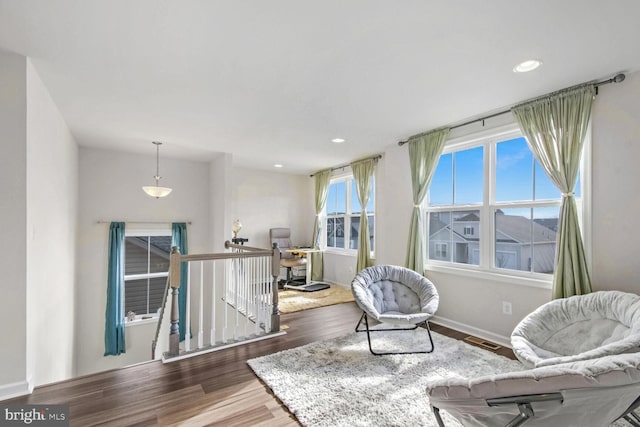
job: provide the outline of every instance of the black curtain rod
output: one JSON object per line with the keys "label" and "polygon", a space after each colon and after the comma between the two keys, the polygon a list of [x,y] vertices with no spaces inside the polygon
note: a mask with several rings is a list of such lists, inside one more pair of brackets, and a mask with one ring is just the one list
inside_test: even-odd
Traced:
{"label": "black curtain rod", "polygon": [[[334,171],[339,169],[343,169],[350,166],[350,164],[345,164],[347,165],[343,165],[335,167],[330,169],[330,171]],[[378,160],[383,157],[381,156],[383,155],[377,155],[369,158],[361,159],[359,160],[364,160],[369,159]],[[318,172],[315,173],[310,175],[310,177],[314,177]]]}
{"label": "black curtain rod", "polygon": [[[472,124],[478,122],[483,122],[484,127],[484,121],[498,116],[506,114],[511,112],[511,109],[501,111],[479,118],[471,120],[455,125],[449,127],[450,131],[451,130]],[[595,83],[594,85],[596,89],[596,96],[598,93],[598,87],[604,85],[611,83],[617,83],[621,82],[625,80],[625,74],[620,73],[609,79]],[[401,146],[407,143],[411,138],[398,142],[398,145]]]}

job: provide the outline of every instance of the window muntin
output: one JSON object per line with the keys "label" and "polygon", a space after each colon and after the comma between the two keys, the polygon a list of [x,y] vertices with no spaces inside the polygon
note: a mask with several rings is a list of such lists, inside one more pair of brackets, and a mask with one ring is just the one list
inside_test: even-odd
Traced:
{"label": "window muntin", "polygon": [[169,259],[172,239],[169,231],[164,235],[149,235],[127,234],[125,238],[125,251],[124,255],[125,261],[124,288],[124,310],[125,316],[130,312],[135,313],[137,319],[155,316],[162,303],[169,267]]}
{"label": "window muntin", "polygon": [[[325,209],[326,215],[326,228],[325,241],[327,248],[351,250],[357,250],[360,225],[361,205],[357,196],[356,183],[351,174],[332,180],[328,189],[327,202]],[[375,184],[373,180],[369,199],[366,210],[369,225],[370,249],[374,252],[375,239],[374,235],[375,225],[375,214],[374,210],[375,202]]]}
{"label": "window muntin", "polygon": [[[554,269],[556,240],[561,194],[542,169],[531,152],[525,139],[519,132],[515,131],[498,136],[492,135],[467,142],[461,141],[455,145],[445,148],[431,183],[426,210],[428,230],[427,258],[429,262],[473,265],[486,269],[500,271],[517,271],[521,274],[552,274]],[[447,242],[450,249],[445,257],[435,244]],[[574,191],[579,209],[581,205],[580,178]],[[478,205],[477,218],[463,216],[470,213],[469,207]],[[463,190],[464,183],[472,183],[472,190]],[[479,192],[476,183],[482,183],[483,192]],[[462,196],[459,192],[470,194],[474,197]],[[472,179],[465,176],[467,169]]]}

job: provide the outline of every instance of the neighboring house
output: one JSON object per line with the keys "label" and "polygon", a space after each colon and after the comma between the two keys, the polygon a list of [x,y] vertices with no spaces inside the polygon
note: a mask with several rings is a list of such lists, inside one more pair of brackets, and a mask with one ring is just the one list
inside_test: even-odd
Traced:
{"label": "neighboring house", "polygon": [[[496,267],[517,270],[532,271],[542,273],[552,273],[554,266],[556,237],[557,219],[545,219],[543,223],[516,215],[505,215],[502,211],[498,211],[496,217],[496,254],[495,263]],[[450,214],[445,212],[433,216],[430,223],[429,252],[429,259],[477,265],[479,261],[480,243],[478,238],[479,234],[480,219],[476,213],[470,213],[459,218],[450,219]]]}

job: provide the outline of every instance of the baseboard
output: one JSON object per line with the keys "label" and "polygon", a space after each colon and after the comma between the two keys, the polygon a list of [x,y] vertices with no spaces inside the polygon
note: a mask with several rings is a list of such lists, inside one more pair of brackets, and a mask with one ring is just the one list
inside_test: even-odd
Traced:
{"label": "baseboard", "polygon": [[0,401],[6,400],[25,395],[31,394],[33,390],[33,386],[31,383],[30,377],[28,380],[14,383],[0,385]]}
{"label": "baseboard", "polygon": [[478,328],[436,315],[429,320],[437,324],[484,339],[495,343],[505,347],[511,348],[510,337],[500,335]]}

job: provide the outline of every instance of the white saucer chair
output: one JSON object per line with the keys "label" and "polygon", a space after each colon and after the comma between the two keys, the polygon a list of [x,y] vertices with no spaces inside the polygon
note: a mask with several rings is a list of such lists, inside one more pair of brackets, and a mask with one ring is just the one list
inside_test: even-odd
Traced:
{"label": "white saucer chair", "polygon": [[524,424],[528,427],[541,426],[605,427],[622,418],[632,425],[640,427],[640,418],[632,411],[640,405],[640,353],[608,356],[515,372],[476,378],[453,378],[434,381],[427,385],[427,395],[438,425],[444,427],[443,410],[467,427],[516,427]]}
{"label": "white saucer chair", "polygon": [[[356,327],[356,332],[366,332],[370,351],[373,355],[424,353],[429,353],[433,351],[434,347],[428,323],[428,319],[434,315],[439,305],[439,297],[436,289],[432,282],[412,270],[403,267],[390,265],[378,265],[362,269],[354,279],[351,286],[355,302],[364,311]],[[431,346],[429,350],[401,351],[377,351],[372,348],[370,333],[374,332],[385,331],[414,330],[421,326],[426,329]],[[369,324],[369,317],[383,324],[394,325],[390,328],[371,328]],[[361,329],[363,322],[365,329]]]}
{"label": "white saucer chair", "polygon": [[640,297],[634,294],[617,291],[601,291],[588,294],[553,300],[543,305],[525,317],[512,332],[511,341],[513,352],[520,361],[529,367],[539,367],[596,358],[603,356],[640,351]]}

